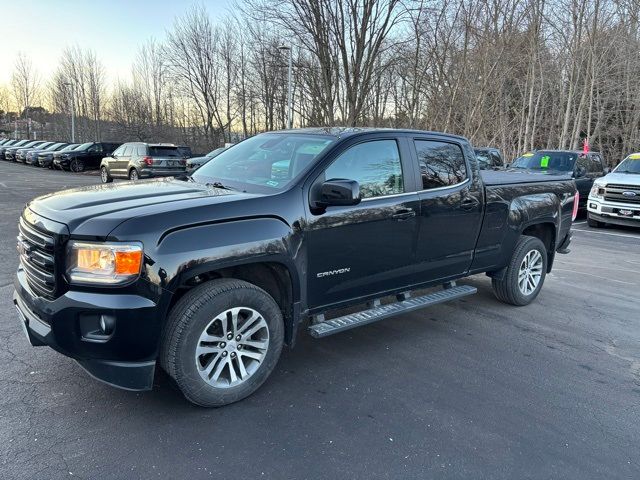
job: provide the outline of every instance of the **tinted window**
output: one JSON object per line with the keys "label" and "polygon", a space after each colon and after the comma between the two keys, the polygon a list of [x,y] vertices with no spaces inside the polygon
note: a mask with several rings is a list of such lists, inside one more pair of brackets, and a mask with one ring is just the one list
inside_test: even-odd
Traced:
{"label": "tinted window", "polygon": [[361,198],[368,198],[401,193],[404,191],[400,158],[396,140],[381,140],[368,142],[356,145],[341,154],[325,171],[325,179],[345,179],[358,181],[360,187]]}
{"label": "tinted window", "polygon": [[590,172],[595,173],[601,173],[603,172],[603,168],[602,161],[600,156],[596,154],[592,154],[590,160]]}
{"label": "tinted window", "polygon": [[578,154],[573,152],[543,151],[532,153],[526,153],[514,161],[511,165],[512,168],[519,168],[533,170],[550,170],[566,172],[573,171]]}
{"label": "tinted window", "polygon": [[590,169],[590,162],[586,154],[582,154],[578,156],[577,163],[577,169],[584,169],[584,172],[588,172]]}
{"label": "tinted window", "polygon": [[[159,146],[148,146],[150,156],[157,157],[182,157],[177,147]],[[145,154],[140,152],[139,152],[139,154]]]}
{"label": "tinted window", "polygon": [[419,162],[423,188],[428,189],[451,186],[463,182],[467,177],[466,166],[462,150],[458,145],[450,143],[437,141],[416,140],[415,145]]}

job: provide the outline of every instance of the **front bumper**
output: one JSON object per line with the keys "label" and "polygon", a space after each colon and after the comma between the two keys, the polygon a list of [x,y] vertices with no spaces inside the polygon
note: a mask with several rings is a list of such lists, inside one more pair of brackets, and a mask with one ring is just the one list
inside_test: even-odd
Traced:
{"label": "front bumper", "polygon": [[[608,223],[625,226],[640,226],[640,204],[611,202],[590,198],[589,197],[587,204],[588,215],[595,220]],[[631,215],[621,214],[621,211],[633,213]]]}
{"label": "front bumper", "polygon": [[[34,295],[28,284],[23,270],[19,267],[14,284],[15,290],[13,300],[21,323],[31,346],[48,346],[75,360],[91,375],[97,379],[113,386],[129,390],[147,390],[152,389],[160,330],[158,306],[150,299],[138,295],[88,292],[71,290],[52,301]],[[109,335],[96,335],[100,317],[104,315],[113,320],[113,329]]]}
{"label": "front bumper", "polygon": [[70,161],[71,160],[67,158],[65,159],[58,158],[54,158],[53,162],[56,167],[65,169],[69,168]]}

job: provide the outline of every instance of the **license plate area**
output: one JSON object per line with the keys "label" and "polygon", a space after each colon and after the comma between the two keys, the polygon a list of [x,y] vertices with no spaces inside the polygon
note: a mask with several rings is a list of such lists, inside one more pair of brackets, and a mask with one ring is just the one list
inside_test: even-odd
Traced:
{"label": "license plate area", "polygon": [[632,217],[638,214],[639,213],[635,211],[630,209],[616,209],[615,213],[616,213],[621,216],[628,217]]}

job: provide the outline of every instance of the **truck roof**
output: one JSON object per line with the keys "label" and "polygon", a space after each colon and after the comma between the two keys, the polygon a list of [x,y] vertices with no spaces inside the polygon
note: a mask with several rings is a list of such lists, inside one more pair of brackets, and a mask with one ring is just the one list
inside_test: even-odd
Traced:
{"label": "truck roof", "polygon": [[279,133],[296,134],[319,135],[329,135],[340,139],[362,134],[380,132],[390,132],[405,133],[438,135],[466,141],[468,140],[464,137],[447,133],[410,129],[401,129],[374,127],[343,127],[336,126],[332,127],[312,127],[283,130],[264,133]]}

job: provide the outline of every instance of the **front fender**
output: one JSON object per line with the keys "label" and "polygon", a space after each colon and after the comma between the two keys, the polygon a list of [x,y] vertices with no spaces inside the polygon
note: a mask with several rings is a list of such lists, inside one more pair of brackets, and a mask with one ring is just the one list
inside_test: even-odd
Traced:
{"label": "front fender", "polygon": [[148,270],[149,280],[172,293],[188,279],[205,272],[244,264],[260,262],[274,262],[283,264],[289,271],[293,285],[294,300],[299,298],[299,279],[294,260],[299,244],[299,240],[288,225],[278,218],[253,218],[249,219],[184,227],[177,230],[168,232],[161,238],[153,252],[146,252],[154,263]]}

